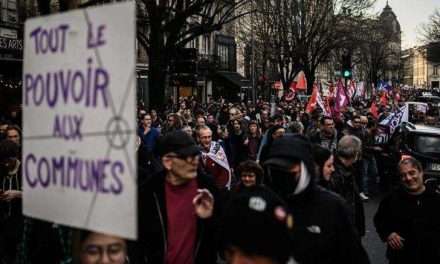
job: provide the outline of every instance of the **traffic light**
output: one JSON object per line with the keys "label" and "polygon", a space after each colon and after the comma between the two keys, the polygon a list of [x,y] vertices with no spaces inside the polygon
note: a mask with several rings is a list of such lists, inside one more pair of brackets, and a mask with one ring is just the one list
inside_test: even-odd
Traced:
{"label": "traffic light", "polygon": [[197,59],[198,55],[197,53],[197,49],[193,48],[177,48],[174,54],[174,57],[171,63],[171,69],[170,84],[177,87],[181,86],[192,87],[196,86],[197,78]]}
{"label": "traffic light", "polygon": [[173,60],[171,65],[172,67],[172,71],[177,74],[196,74],[197,72],[197,49],[193,48],[180,48],[176,51],[174,60]]}
{"label": "traffic light", "polygon": [[351,58],[351,54],[347,53],[346,53],[342,55],[342,67],[341,71],[344,78],[349,79],[353,78],[352,77],[352,73]]}

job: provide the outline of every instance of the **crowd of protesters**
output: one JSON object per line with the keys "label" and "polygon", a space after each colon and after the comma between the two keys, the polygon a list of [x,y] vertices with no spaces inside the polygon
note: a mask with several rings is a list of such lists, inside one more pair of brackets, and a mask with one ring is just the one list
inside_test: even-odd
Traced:
{"label": "crowd of protesters", "polygon": [[[22,133],[19,113],[12,112],[0,117],[0,182],[2,186],[0,197],[0,263],[166,263],[170,264],[215,263],[300,263],[371,263],[361,242],[365,229],[364,203],[378,192],[391,192],[380,205],[374,221],[379,236],[387,245],[387,256],[391,263],[436,263],[440,261],[440,244],[436,240],[440,233],[440,196],[424,188],[423,169],[418,161],[410,157],[401,161],[392,152],[392,144],[377,143],[375,139],[379,123],[414,95],[400,90],[399,99],[384,103],[378,101],[376,110],[371,109],[373,99],[354,101],[335,115],[326,115],[317,108],[311,112],[306,109],[307,102],[295,99],[291,101],[279,100],[233,103],[220,98],[203,104],[192,98],[181,98],[170,102],[161,109],[148,109],[139,104],[138,109],[137,153],[138,157],[138,241],[129,241],[100,233],[80,231],[23,216],[21,210],[22,191],[20,169]],[[438,124],[438,108],[416,117],[426,123]]]}

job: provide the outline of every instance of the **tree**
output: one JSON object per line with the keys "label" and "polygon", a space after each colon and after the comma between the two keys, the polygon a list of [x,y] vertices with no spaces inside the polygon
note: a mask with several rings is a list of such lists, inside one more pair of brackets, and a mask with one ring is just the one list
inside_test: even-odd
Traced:
{"label": "tree", "polygon": [[358,47],[357,56],[359,59],[359,65],[363,66],[360,67],[364,74],[365,79],[373,83],[377,83],[385,75],[385,71],[391,63],[390,60],[396,56],[395,51],[396,49],[390,44],[394,38],[387,30],[380,21],[375,18],[371,19],[364,19],[361,21],[362,25],[359,29],[356,40],[358,44],[354,45]]}
{"label": "tree", "polygon": [[170,71],[170,63],[179,56],[177,51],[182,48],[191,41],[198,37],[221,29],[224,25],[229,23],[236,19],[249,13],[249,12],[243,9],[249,0],[142,0],[138,0],[138,41],[147,51],[149,63],[149,96],[153,107],[161,107],[165,101],[165,89],[167,89],[167,82]]}
{"label": "tree", "polygon": [[429,21],[428,23],[423,25],[422,28],[422,37],[426,43],[440,42],[440,9],[436,9],[432,15],[430,16]]}
{"label": "tree", "polygon": [[278,71],[285,87],[289,87],[295,76],[300,70],[304,71],[308,81],[308,91],[311,92],[315,77],[315,73],[318,65],[328,60],[333,50],[342,47],[348,46],[347,43],[352,33],[357,31],[349,22],[355,17],[362,17],[363,11],[372,6],[375,0],[282,0],[278,1],[268,0],[258,0],[259,6],[257,12],[271,27],[270,31],[272,35],[268,40],[271,44],[271,49],[274,53],[272,57],[276,60]]}

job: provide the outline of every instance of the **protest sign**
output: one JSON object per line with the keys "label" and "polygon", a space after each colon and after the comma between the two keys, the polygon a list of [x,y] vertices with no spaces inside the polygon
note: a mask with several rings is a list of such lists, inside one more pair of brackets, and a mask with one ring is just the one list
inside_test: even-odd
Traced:
{"label": "protest sign", "polygon": [[405,105],[399,109],[395,112],[389,115],[388,117],[381,121],[378,125],[378,130],[376,134],[375,139],[376,144],[386,144],[392,136],[396,129],[404,122],[408,122],[408,113],[409,105]]}
{"label": "protest sign", "polygon": [[28,216],[70,226],[116,235],[134,240],[137,234],[136,213],[136,167],[135,144],[136,140],[135,43],[135,2],[126,2],[31,19],[25,23],[25,41],[23,77],[23,154],[22,158],[23,194],[23,213]]}

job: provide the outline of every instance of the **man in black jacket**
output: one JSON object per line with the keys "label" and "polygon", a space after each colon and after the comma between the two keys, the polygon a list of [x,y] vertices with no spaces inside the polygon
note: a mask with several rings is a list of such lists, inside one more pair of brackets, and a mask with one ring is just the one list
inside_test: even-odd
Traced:
{"label": "man in black jacket", "polygon": [[216,194],[215,187],[212,181],[199,173],[197,169],[199,163],[200,151],[193,139],[184,132],[178,131],[169,134],[159,139],[158,150],[164,170],[150,179],[145,185],[140,187],[138,204],[139,208],[139,236],[137,244],[134,248],[134,258],[135,263],[202,264],[216,262],[216,248],[214,239],[216,212],[214,212],[214,203]]}
{"label": "man in black jacket", "polygon": [[338,139],[338,133],[336,129],[335,128],[335,124],[333,118],[327,116],[323,116],[320,120],[320,126],[319,130],[318,130],[310,136],[310,138],[311,142],[321,146],[327,149],[332,152],[336,150]]}
{"label": "man in black jacket", "polygon": [[417,264],[440,263],[440,245],[439,241],[440,233],[440,195],[426,188],[423,181],[423,169],[420,163],[413,158],[407,158],[399,162],[398,170],[400,174],[401,188],[397,189],[386,197],[380,204],[377,212],[374,218],[374,222],[378,233],[381,238],[387,245],[387,255],[390,264]]}
{"label": "man in black jacket", "polygon": [[285,136],[274,141],[269,152],[269,158],[265,163],[269,184],[281,197],[285,199],[293,216],[293,242],[292,246],[294,258],[301,264],[350,263],[369,263],[368,257],[356,232],[345,203],[339,196],[316,185],[314,177],[314,168],[310,143],[305,137],[297,135],[295,136]]}
{"label": "man in black jacket", "polygon": [[360,236],[365,236],[365,220],[364,207],[361,198],[358,185],[356,181],[359,171],[355,166],[355,162],[360,158],[362,147],[362,143],[360,139],[352,135],[348,135],[341,138],[341,139],[338,143],[334,165],[335,167],[335,171],[332,176],[331,179],[330,189],[343,197],[347,203],[349,208],[350,214]]}

